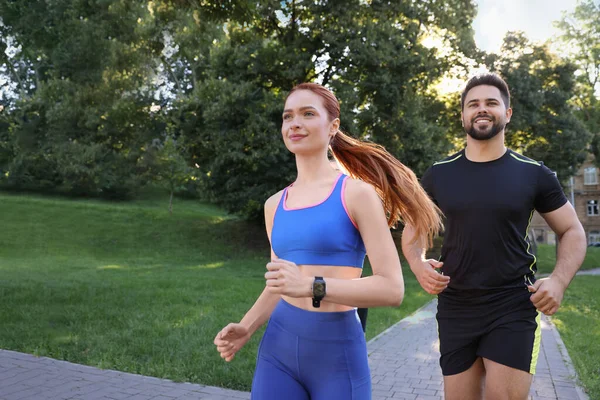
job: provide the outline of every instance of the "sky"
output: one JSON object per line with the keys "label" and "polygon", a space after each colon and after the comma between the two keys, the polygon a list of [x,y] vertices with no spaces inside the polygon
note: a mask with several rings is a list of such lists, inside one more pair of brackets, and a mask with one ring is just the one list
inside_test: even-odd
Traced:
{"label": "sky", "polygon": [[499,52],[506,31],[515,30],[524,31],[529,39],[535,41],[545,41],[558,33],[557,29],[553,27],[553,21],[562,19],[562,11],[573,12],[578,0],[476,0],[478,7],[478,13],[473,25],[476,43],[479,48],[488,52]]}

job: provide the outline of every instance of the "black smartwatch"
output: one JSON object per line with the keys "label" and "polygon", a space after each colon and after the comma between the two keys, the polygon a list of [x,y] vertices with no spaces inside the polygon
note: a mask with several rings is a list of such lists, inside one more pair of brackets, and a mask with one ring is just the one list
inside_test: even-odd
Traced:
{"label": "black smartwatch", "polygon": [[325,280],[321,277],[315,277],[313,284],[312,290],[313,296],[312,302],[314,307],[319,309],[321,300],[325,297],[326,293],[326,285]]}

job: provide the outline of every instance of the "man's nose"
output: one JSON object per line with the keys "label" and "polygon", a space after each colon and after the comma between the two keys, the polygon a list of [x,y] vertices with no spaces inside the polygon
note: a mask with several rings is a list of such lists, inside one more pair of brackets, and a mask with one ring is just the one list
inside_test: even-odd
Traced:
{"label": "man's nose", "polygon": [[477,114],[485,113],[486,114],[488,113],[487,109],[487,105],[484,103],[482,103],[478,105],[477,110]]}
{"label": "man's nose", "polygon": [[476,116],[487,115],[489,114],[486,107],[485,106],[481,106],[477,108]]}

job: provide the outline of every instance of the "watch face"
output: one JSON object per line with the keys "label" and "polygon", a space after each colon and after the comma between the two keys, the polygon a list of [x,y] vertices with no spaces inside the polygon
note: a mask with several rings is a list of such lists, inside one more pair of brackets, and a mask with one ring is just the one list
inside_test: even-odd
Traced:
{"label": "watch face", "polygon": [[321,282],[315,282],[313,286],[313,294],[315,298],[324,297],[325,295],[325,284]]}

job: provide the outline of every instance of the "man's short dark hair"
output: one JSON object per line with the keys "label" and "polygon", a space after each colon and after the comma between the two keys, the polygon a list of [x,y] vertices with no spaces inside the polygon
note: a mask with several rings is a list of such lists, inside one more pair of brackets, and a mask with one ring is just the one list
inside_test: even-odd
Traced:
{"label": "man's short dark hair", "polygon": [[464,108],[464,103],[467,93],[473,88],[478,86],[485,85],[493,86],[499,89],[503,101],[506,108],[510,108],[510,95],[508,86],[504,80],[498,75],[494,73],[483,73],[474,76],[470,78],[465,87],[461,95],[461,110],[465,109]]}

